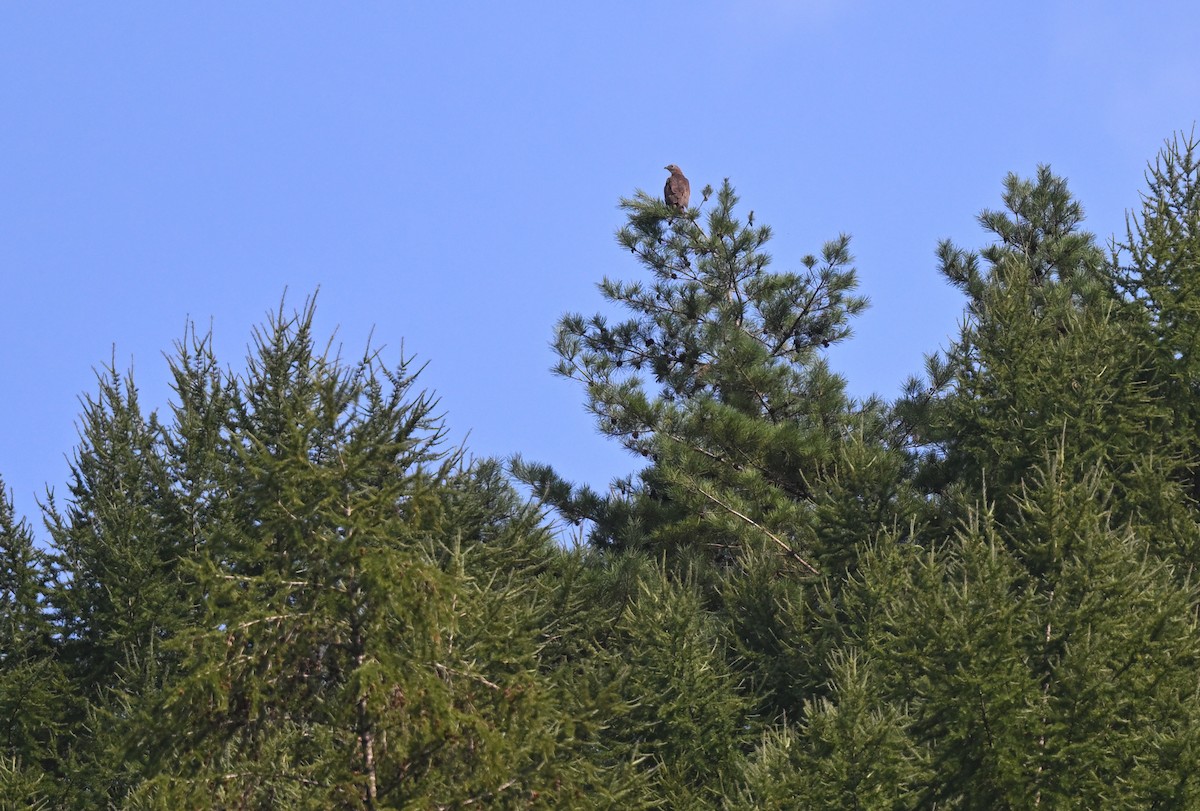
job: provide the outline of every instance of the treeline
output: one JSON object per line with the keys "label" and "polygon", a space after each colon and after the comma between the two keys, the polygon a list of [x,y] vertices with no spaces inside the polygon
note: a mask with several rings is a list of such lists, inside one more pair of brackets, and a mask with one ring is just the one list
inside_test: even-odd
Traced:
{"label": "treeline", "polygon": [[[1170,141],[1152,165],[1125,239],[1108,252],[1082,226],[1082,208],[1050,169],[1004,181],[1003,208],[981,213],[985,247],[938,246],[940,271],[966,298],[961,332],[894,401],[853,401],[824,357],[862,309],[847,236],[834,239],[790,272],[772,268],[769,227],[741,219],[728,181],[683,215],[643,192],[621,202],[628,219],[617,240],[643,267],[631,282],[605,279],[599,288],[627,319],[566,315],[556,328],[557,373],[580,382],[600,430],[643,459],[643,471],[600,492],[565,481],[549,466],[518,459],[469,463],[445,442],[437,408],[408,359],[389,366],[375,349],[344,359],[312,335],[313,305],[274,314],[258,332],[242,372],[220,365],[205,334],[188,334],[172,356],[173,396],[165,412],[144,409],[132,378],[109,368],[86,403],[66,494],[42,504],[48,548],[0,497],[0,796],[9,808],[253,809],[702,808],[1200,808],[1200,597],[1194,581],[1200,541],[1200,147],[1187,136]],[[564,549],[554,528],[574,524],[584,544]]]}

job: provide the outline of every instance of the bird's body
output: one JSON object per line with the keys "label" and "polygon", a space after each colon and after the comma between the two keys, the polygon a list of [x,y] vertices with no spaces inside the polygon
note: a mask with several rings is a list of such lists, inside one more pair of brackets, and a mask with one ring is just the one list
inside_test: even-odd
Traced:
{"label": "bird's body", "polygon": [[690,184],[677,165],[671,164],[664,167],[671,173],[664,186],[664,199],[666,203],[680,213],[686,212],[690,197]]}

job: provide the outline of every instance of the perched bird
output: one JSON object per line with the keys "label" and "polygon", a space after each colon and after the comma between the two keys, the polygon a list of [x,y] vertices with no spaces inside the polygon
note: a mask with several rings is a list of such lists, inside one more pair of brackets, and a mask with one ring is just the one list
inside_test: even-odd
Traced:
{"label": "perched bird", "polygon": [[687,209],[690,196],[690,184],[677,165],[671,164],[663,167],[671,173],[665,184],[664,193],[664,199],[666,203],[680,213],[684,213]]}

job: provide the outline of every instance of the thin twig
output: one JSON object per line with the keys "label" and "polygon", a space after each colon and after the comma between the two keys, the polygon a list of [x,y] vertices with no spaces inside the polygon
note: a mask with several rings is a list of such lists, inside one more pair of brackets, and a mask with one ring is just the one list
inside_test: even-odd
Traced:
{"label": "thin twig", "polygon": [[769,530],[751,518],[700,487],[692,488],[697,492],[737,517],[748,523],[763,533],[775,543],[786,553],[805,567],[813,574],[819,574],[819,571],[804,559],[784,541]]}
{"label": "thin twig", "polygon": [[467,673],[453,669],[440,663],[434,663],[434,668],[444,674],[449,674],[456,675],[475,680],[495,691],[502,691],[501,686],[480,675]]}

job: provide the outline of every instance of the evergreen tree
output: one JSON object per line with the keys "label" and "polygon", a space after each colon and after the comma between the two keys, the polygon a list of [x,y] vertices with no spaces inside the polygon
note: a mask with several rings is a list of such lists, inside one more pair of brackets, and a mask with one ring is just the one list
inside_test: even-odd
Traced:
{"label": "evergreen tree", "polygon": [[1120,247],[1128,258],[1127,267],[1114,262],[1115,286],[1135,302],[1144,321],[1142,341],[1153,357],[1155,383],[1164,400],[1169,419],[1160,441],[1179,444],[1179,478],[1193,506],[1200,498],[1200,403],[1195,382],[1200,378],[1200,358],[1195,350],[1200,343],[1200,298],[1197,294],[1197,270],[1200,266],[1200,144],[1193,135],[1176,137],[1166,144],[1146,173],[1147,191],[1143,194],[1140,212],[1129,216],[1127,239]]}
{"label": "evergreen tree", "polygon": [[143,415],[132,375],[121,376],[111,365],[99,375],[99,393],[85,399],[80,444],[72,464],[68,500],[63,510],[51,493],[46,508],[47,522],[64,574],[49,600],[61,619],[61,659],[82,700],[70,721],[70,748],[63,770],[78,805],[102,806],[121,798],[139,778],[138,754],[125,752],[123,741],[138,705],[153,699],[170,677],[172,658],[163,645],[185,625],[197,598],[187,584],[181,564],[189,551],[175,530],[177,505],[161,453],[162,433],[155,414]]}
{"label": "evergreen tree", "polygon": [[909,729],[912,721],[901,705],[879,700],[878,677],[852,652],[847,655],[835,654],[830,665],[833,689],[829,698],[820,698],[807,703],[797,725],[783,724],[769,731],[745,766],[742,792],[736,807],[767,811],[797,808],[884,809],[915,807],[918,788],[929,779],[928,750],[913,741]]}
{"label": "evergreen tree", "polygon": [[636,552],[598,554],[591,550],[557,557],[547,594],[550,623],[540,657],[542,669],[562,688],[574,744],[573,755],[628,788],[624,800],[617,807],[720,807],[724,794],[736,778],[744,748],[757,727],[754,700],[738,687],[743,674],[726,658],[728,630],[720,618],[703,608],[704,596],[698,582],[680,579],[660,563]]}
{"label": "evergreen tree", "polygon": [[726,180],[701,226],[697,208],[681,216],[644,192],[621,202],[629,221],[616,237],[651,274],[649,281],[602,281],[601,294],[631,314],[616,324],[603,316],[565,315],[556,330],[557,374],[582,382],[601,431],[651,462],[637,477],[616,482],[608,497],[563,481],[550,468],[515,460],[514,472],[570,522],[588,523],[591,546],[607,553],[646,552],[665,563],[672,576],[697,585],[705,596],[699,607],[720,617],[723,666],[740,675],[739,697],[755,720],[748,729],[784,716],[798,717],[811,699],[829,689],[828,653],[835,642],[811,611],[814,577],[834,592],[853,569],[862,546],[884,534],[893,539],[915,531],[926,505],[909,483],[912,463],[895,440],[890,415],[879,400],[853,404],[823,358],[824,350],[850,335],[850,319],[867,305],[857,294],[847,236],[826,244],[820,257],[804,256],[800,272],[773,272],[766,249],[772,230],[735,217],[738,199]]}
{"label": "evergreen tree", "polygon": [[771,228],[741,221],[733,213],[738,200],[728,180],[720,188],[703,227],[697,223],[698,208],[678,217],[663,202],[642,193],[621,202],[629,221],[617,238],[653,275],[649,282],[602,281],[603,297],[632,311],[630,319],[611,325],[604,316],[565,315],[556,331],[557,374],[582,382],[601,431],[652,463],[637,479],[618,482],[612,495],[601,497],[586,487],[572,488],[548,468],[516,461],[515,472],[571,521],[591,521],[590,541],[599,548],[664,550],[689,558],[730,561],[744,548],[767,545],[788,558],[797,571],[812,575],[818,546],[811,503],[833,465],[849,407],[842,380],[829,370],[821,351],[849,335],[849,318],[864,308],[866,300],[853,294],[855,276],[845,235],[827,244],[820,257],[804,257],[802,272],[769,272],[770,257],[763,249],[771,236]]}
{"label": "evergreen tree", "polygon": [[[1170,475],[1177,458],[1163,427],[1166,412],[1152,383],[1150,357],[1137,339],[1135,313],[1111,292],[1104,261],[1091,236],[1078,230],[1083,211],[1045,166],[1034,181],[1007,178],[1004,212],[984,212],[980,220],[999,240],[976,255],[942,243],[942,272],[969,296],[964,332],[945,357],[931,357],[927,383],[914,383],[896,408],[897,426],[925,449],[920,482],[938,497],[929,502],[940,521],[878,541],[845,583],[829,585],[816,605],[791,602],[792,627],[809,626],[812,654],[833,649],[832,660],[861,664],[831,671],[829,695],[808,707],[805,725],[768,741],[759,757],[778,766],[819,745],[830,759],[806,767],[808,796],[815,798],[857,783],[853,770],[837,770],[842,754],[880,745],[874,761],[893,764],[895,795],[918,807],[1027,807],[1049,805],[1188,807],[1195,800],[1190,778],[1196,730],[1193,615],[1196,594],[1159,556],[1190,548],[1195,534]],[[828,748],[829,729],[811,721],[844,712],[854,721],[839,747]],[[801,642],[787,647],[798,672],[817,673]],[[760,772],[750,771],[752,797],[777,797]],[[874,674],[878,698],[864,707],[861,673]]]}
{"label": "evergreen tree", "polygon": [[[1196,807],[1200,744],[1200,597],[1190,579],[1200,541],[1195,514],[1196,458],[1191,282],[1198,212],[1193,139],[1175,140],[1151,169],[1142,213],[1130,220],[1128,268],[1109,263],[1081,226],[1083,210],[1049,169],[1005,181],[1004,208],[979,217],[996,241],[975,253],[941,244],[941,271],[968,299],[963,333],[895,405],[851,401],[822,356],[862,308],[844,236],[792,273],[770,271],[769,229],[735,217],[737,199],[729,182],[684,213],[638,191],[617,240],[652,274],[642,282],[603,281],[601,291],[627,318],[564,316],[556,334],[559,374],[583,383],[600,428],[648,464],[603,496],[517,458],[511,467],[541,500],[526,504],[493,459],[471,463],[443,444],[444,426],[410,359],[388,366],[373,347],[351,362],[314,338],[314,302],[259,329],[244,373],[221,369],[207,337],[189,329],[170,362],[175,385],[167,421],[143,412],[132,377],[106,367],[84,410],[67,499],[44,505],[54,549],[43,552],[0,496],[0,799],[30,807],[227,808],[869,808]],[[569,550],[556,544],[540,504],[587,528],[588,544]]]}
{"label": "evergreen tree", "polygon": [[[1031,477],[1008,522],[1000,524],[995,510],[976,512],[952,538],[924,545],[883,545],[863,566],[863,580],[843,597],[854,622],[847,625],[847,649],[868,660],[878,677],[879,713],[906,706],[908,739],[929,752],[930,776],[908,775],[921,807],[1003,808],[1058,807],[1192,807],[1197,800],[1195,779],[1200,707],[1196,702],[1198,641],[1195,615],[1196,595],[1129,530],[1113,524],[1100,471],[1079,481],[1059,450]],[[909,743],[899,738],[891,757],[907,757]]]}
{"label": "evergreen tree", "polygon": [[725,659],[726,635],[718,619],[702,609],[702,596],[694,584],[677,584],[655,567],[649,567],[637,584],[637,591],[622,607],[601,657],[629,704],[629,712],[602,737],[617,756],[648,758],[655,772],[655,791],[670,803],[693,808],[716,806],[738,763],[754,704],[737,690],[738,674]]}
{"label": "evergreen tree", "polygon": [[173,533],[195,555],[207,554],[215,527],[231,520],[233,501],[229,496],[229,479],[237,465],[236,435],[229,427],[235,423],[235,408],[241,397],[239,378],[221,369],[211,349],[211,335],[199,335],[192,326],[175,347],[176,353],[168,358],[172,379],[171,421],[162,432],[161,451],[172,490],[177,496],[177,507],[168,518]]}
{"label": "evergreen tree", "polygon": [[179,690],[161,705],[174,741],[155,768],[170,787],[160,797],[188,804],[213,795],[232,807],[265,807],[278,803],[375,805],[381,780],[378,742],[403,672],[425,683],[413,695],[434,690],[436,673],[410,673],[417,654],[436,638],[425,593],[438,590],[443,579],[433,567],[416,565],[402,554],[432,502],[432,485],[444,461],[428,398],[407,399],[413,380],[403,364],[395,372],[379,368],[373,352],[353,367],[313,349],[311,304],[294,319],[279,314],[257,338],[244,385],[216,388],[208,363],[176,365],[186,408],[179,441],[210,432],[210,441],[192,449],[189,485],[214,487],[212,498],[228,507],[209,515],[195,577],[206,595],[200,625],[176,641],[187,674]]}
{"label": "evergreen tree", "polygon": [[[473,722],[458,751],[451,749],[412,791],[441,807],[477,804],[500,808],[643,808],[659,806],[653,771],[644,767],[644,754],[613,743],[614,730],[623,729],[634,704],[603,651],[589,644],[598,629],[587,622],[597,594],[581,599],[571,577],[563,576],[579,562],[566,559],[544,529],[525,523],[538,513],[522,506],[512,521],[486,520],[491,530],[475,535],[464,532],[473,522],[454,519],[455,533],[437,555],[455,582],[448,621],[450,643],[442,661],[457,662],[450,668],[438,668],[456,692],[470,691]],[[455,509],[478,515],[480,506],[516,494],[494,478],[500,468],[485,462],[466,491],[448,490]]]}
{"label": "evergreen tree", "polygon": [[47,600],[55,589],[56,575],[51,557],[36,546],[27,522],[16,519],[11,498],[0,479],[0,725],[3,747],[0,751],[0,798],[29,798],[31,806],[38,797],[47,804],[64,801],[57,787],[60,739],[67,715],[64,705],[70,693],[57,656],[57,633]]}
{"label": "evergreen tree", "polygon": [[409,360],[390,370],[371,349],[355,365],[314,347],[312,303],[292,318],[279,313],[260,334],[244,380],[221,382],[202,338],[175,360],[178,407],[168,443],[174,478],[191,503],[183,512],[197,553],[188,570],[204,596],[196,623],[170,640],[170,650],[180,658],[180,678],[141,721],[132,749],[154,753],[145,776],[129,802],[135,807],[365,807],[638,807],[640,777],[629,766],[589,757],[579,737],[596,724],[597,709],[575,694],[569,670],[543,667],[540,656],[554,622],[543,600],[556,589],[538,579],[557,554],[535,511],[518,503],[493,462],[463,469],[455,453],[444,450],[435,400],[417,391]]}
{"label": "evergreen tree", "polygon": [[1117,518],[1153,526],[1159,552],[1194,548],[1197,533],[1170,480],[1179,455],[1162,430],[1170,414],[1157,389],[1148,383],[1152,361],[1137,337],[1136,319],[1126,303],[1113,296],[1103,256],[1090,234],[1079,230],[1083,208],[1071,197],[1064,181],[1042,166],[1033,181],[1010,175],[1005,182],[1005,211],[984,211],[979,220],[998,240],[976,255],[943,242],[939,249],[942,273],[968,295],[967,314],[961,335],[945,356],[930,357],[927,382],[912,381],[896,411],[918,446],[926,449],[921,483],[932,492],[945,494],[960,489],[985,494],[1003,514],[1027,477],[1049,450],[1062,444],[1067,462],[1082,471],[1102,467],[1111,478]]}

